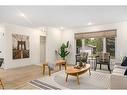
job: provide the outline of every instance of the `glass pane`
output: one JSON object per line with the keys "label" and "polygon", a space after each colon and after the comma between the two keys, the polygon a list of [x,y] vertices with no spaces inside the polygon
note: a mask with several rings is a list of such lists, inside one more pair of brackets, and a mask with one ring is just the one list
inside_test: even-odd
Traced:
{"label": "glass pane", "polygon": [[83,40],[85,41],[84,49],[88,52],[89,52],[89,55],[93,54],[97,54],[98,52],[102,52],[103,50],[103,39],[101,38],[91,38]]}
{"label": "glass pane", "polygon": [[82,46],[82,41],[83,40],[79,39],[77,40],[76,41],[76,54],[79,54],[80,52],[80,50]]}
{"label": "glass pane", "polygon": [[[103,39],[101,38],[87,38],[89,39],[76,40],[76,44],[77,50],[76,49],[77,54],[81,52],[88,52],[89,55],[97,54],[98,52],[102,52],[103,50]],[[83,46],[82,47],[82,45],[83,45]]]}
{"label": "glass pane", "polygon": [[115,58],[115,37],[111,37],[113,38],[106,38],[106,46],[107,52],[109,52],[111,56],[111,58]]}

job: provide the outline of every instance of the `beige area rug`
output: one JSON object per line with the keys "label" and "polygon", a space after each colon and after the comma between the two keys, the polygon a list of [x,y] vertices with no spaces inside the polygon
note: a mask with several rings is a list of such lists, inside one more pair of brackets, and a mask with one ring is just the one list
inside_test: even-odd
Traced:
{"label": "beige area rug", "polygon": [[86,73],[80,76],[80,85],[77,84],[77,80],[76,77],[72,76],[69,76],[68,78],[68,82],[65,81],[66,75],[64,70],[61,71],[57,72],[51,75],[50,77],[48,76],[35,80],[34,80],[28,83],[31,84],[33,86],[34,86],[40,89],[48,89],[46,90],[52,89],[56,90],[63,89],[83,89],[81,90],[86,89],[108,89],[110,88],[110,84],[109,80],[110,78],[110,74],[98,72],[99,71],[92,71],[90,72],[92,73],[90,77],[88,73]]}

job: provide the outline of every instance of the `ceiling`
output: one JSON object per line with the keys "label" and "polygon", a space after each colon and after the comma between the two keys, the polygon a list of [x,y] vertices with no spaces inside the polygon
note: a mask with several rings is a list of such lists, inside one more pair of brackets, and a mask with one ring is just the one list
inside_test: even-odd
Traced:
{"label": "ceiling", "polygon": [[[89,25],[87,25],[90,21],[93,25],[106,24],[118,22],[119,22],[127,20],[127,6],[0,6],[0,22],[4,22],[8,23],[21,25],[31,27],[41,27],[45,26],[60,27],[62,26],[63,27],[84,27]],[[21,13],[23,14],[21,17]]]}

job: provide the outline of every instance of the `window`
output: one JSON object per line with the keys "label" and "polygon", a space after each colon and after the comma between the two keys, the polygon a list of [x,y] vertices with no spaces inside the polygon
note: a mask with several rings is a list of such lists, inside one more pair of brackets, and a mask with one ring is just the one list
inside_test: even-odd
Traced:
{"label": "window", "polygon": [[109,52],[111,56],[112,59],[116,58],[115,57],[115,44],[116,30],[107,30],[109,31],[94,32],[79,33],[75,34],[76,42],[76,52],[77,54],[81,52],[88,52],[89,55],[95,55],[99,52]]}

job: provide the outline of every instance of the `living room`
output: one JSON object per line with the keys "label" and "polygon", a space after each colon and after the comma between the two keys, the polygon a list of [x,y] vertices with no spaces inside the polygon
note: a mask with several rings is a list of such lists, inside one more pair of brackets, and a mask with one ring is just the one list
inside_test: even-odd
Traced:
{"label": "living room", "polygon": [[[124,75],[126,71],[126,66],[120,66],[127,59],[123,60],[127,53],[125,42],[127,41],[126,33],[127,29],[127,15],[126,11],[127,7],[125,6],[0,6],[1,16],[0,14],[1,19],[0,30],[0,57],[4,59],[2,62],[0,72],[1,85],[3,89],[49,89],[47,90],[54,89],[65,89],[69,90],[74,89],[78,90],[87,89],[127,89],[126,79],[126,75]],[[114,58],[110,58],[110,71],[107,65],[96,65],[97,62],[94,63],[95,59],[89,62],[89,58],[86,62],[83,62],[84,67],[82,67],[80,73],[70,72],[69,67],[74,67],[70,69],[80,70],[80,68],[75,68],[77,63],[81,65],[79,60],[76,64],[76,53],[77,55],[76,48],[77,50],[76,43],[77,39],[83,40],[89,38],[93,41],[94,39],[99,38],[110,38],[115,37],[114,46]],[[102,50],[99,52],[107,53],[107,45],[106,41],[103,41]],[[62,49],[65,48],[66,56],[62,56]],[[48,69],[51,73],[48,76]],[[92,56],[91,53],[87,56],[89,57]],[[82,46],[80,47],[83,48],[83,43],[81,42]],[[97,66],[95,71],[95,65]],[[42,51],[44,53],[42,56]],[[60,65],[64,63],[67,64]]]}

